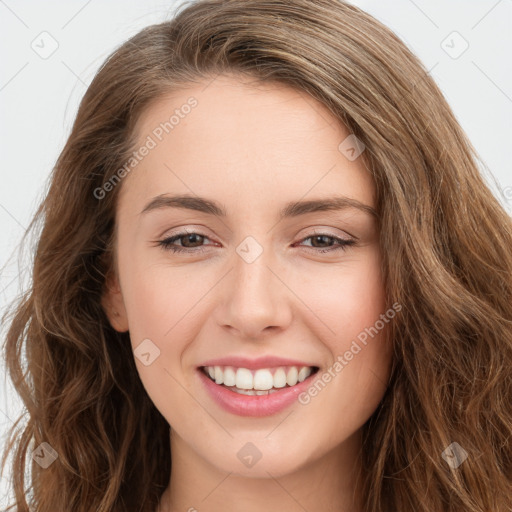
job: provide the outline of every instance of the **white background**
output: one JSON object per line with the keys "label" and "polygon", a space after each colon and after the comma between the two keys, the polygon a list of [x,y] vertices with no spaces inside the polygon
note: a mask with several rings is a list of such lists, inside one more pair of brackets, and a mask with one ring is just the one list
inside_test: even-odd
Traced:
{"label": "white background", "polygon": [[[97,69],[113,49],[144,27],[170,18],[177,4],[173,1],[111,0],[58,1],[48,2],[0,0],[0,49],[1,57],[0,80],[1,179],[0,194],[0,268],[0,313],[19,292],[22,284],[20,271],[25,284],[30,270],[25,261],[18,261],[16,250],[21,236],[28,224],[43,193],[49,173],[67,137],[80,100]],[[512,134],[512,70],[511,66],[512,28],[512,0],[359,0],[352,2],[372,14],[396,32],[421,59],[442,90],[489,172],[485,172],[493,190],[507,209],[512,212],[512,175],[509,162]],[[18,416],[20,406],[1,365],[0,394],[0,437]],[[59,47],[45,60],[31,48],[45,38],[47,49],[52,41],[40,33],[47,31]],[[0,483],[0,506],[7,491],[5,476]],[[458,58],[451,57],[463,50],[464,39],[469,46]],[[491,184],[493,175],[499,185]],[[3,435],[0,447],[6,442]]]}

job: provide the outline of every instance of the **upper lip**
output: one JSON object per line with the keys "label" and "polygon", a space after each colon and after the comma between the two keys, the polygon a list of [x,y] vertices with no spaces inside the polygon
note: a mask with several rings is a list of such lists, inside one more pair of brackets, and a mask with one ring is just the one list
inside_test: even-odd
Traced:
{"label": "upper lip", "polygon": [[307,362],[273,356],[270,355],[252,359],[252,358],[237,356],[231,356],[213,359],[207,361],[201,364],[199,367],[224,366],[231,366],[239,368],[256,369],[284,366],[311,367],[316,367],[316,366]]}

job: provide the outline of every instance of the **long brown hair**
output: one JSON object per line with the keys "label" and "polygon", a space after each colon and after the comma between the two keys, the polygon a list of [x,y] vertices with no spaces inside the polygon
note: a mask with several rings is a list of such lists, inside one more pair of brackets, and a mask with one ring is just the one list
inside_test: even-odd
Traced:
{"label": "long brown hair", "polygon": [[[2,464],[10,453],[17,512],[28,512],[27,496],[32,509],[39,512],[70,511],[154,511],[170,477],[169,425],[148,397],[136,371],[128,333],[118,333],[111,327],[101,303],[106,277],[111,271],[116,201],[122,183],[99,200],[95,191],[112,179],[134,151],[136,123],[142,111],[164,94],[189,83],[213,79],[220,73],[237,73],[263,81],[276,80],[318,99],[367,146],[363,156],[376,184],[381,230],[382,263],[389,303],[400,302],[402,310],[390,327],[395,351],[391,376],[383,401],[364,427],[365,508],[366,512],[504,512],[512,509],[512,238],[511,219],[487,187],[477,167],[478,157],[440,91],[422,64],[391,31],[362,10],[338,0],[207,0],[185,4],[172,20],[146,28],[117,49],[103,64],[82,99],[71,134],[51,174],[50,187],[27,231],[42,225],[35,251],[31,286],[13,305],[3,320],[10,322],[4,348],[9,374],[26,407],[28,422],[20,418],[11,433]],[[27,453],[46,442],[59,457],[45,469],[30,459],[30,487],[25,490],[24,477]],[[468,455],[457,468],[442,458],[455,441]]]}

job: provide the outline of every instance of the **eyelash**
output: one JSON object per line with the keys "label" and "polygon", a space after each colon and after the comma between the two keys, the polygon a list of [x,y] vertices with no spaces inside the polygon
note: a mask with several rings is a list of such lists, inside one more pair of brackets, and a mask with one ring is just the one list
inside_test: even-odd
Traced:
{"label": "eyelash", "polygon": [[[210,239],[207,236],[197,232],[182,232],[165,239],[158,241],[157,245],[162,247],[165,251],[171,251],[175,253],[186,253],[190,254],[197,253],[202,253],[205,251],[204,246],[193,248],[183,248],[172,243],[186,236],[193,235],[198,235],[206,239]],[[326,237],[338,242],[338,247],[334,247],[325,249],[317,248],[312,247],[313,251],[319,253],[326,253],[340,250],[345,251],[351,246],[356,244],[356,240],[347,240],[324,233],[316,233],[301,240],[301,242],[317,237]]]}

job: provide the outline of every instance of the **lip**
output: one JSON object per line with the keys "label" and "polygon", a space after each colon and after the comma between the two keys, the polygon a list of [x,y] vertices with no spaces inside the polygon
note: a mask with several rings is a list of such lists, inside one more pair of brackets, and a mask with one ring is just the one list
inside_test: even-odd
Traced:
{"label": "lip", "polygon": [[[222,408],[228,412],[240,416],[244,416],[261,417],[276,414],[289,406],[294,402],[298,400],[298,396],[308,388],[320,373],[319,369],[303,381],[291,387],[285,387],[271,394],[250,396],[237,393],[221,385],[217,384],[208,377],[201,368],[197,368],[197,372],[202,383],[210,397]],[[204,366],[213,366],[213,364],[207,364]],[[300,363],[304,366],[309,365]],[[221,363],[220,365],[229,364]]]}
{"label": "lip", "polygon": [[306,362],[273,356],[265,356],[253,359],[251,359],[239,356],[230,356],[232,357],[227,357],[209,360],[198,366],[198,368],[206,366],[233,366],[239,368],[245,368],[253,370],[264,368],[269,368],[283,366],[296,366],[301,367],[306,366],[313,367],[319,367],[319,365]]}

